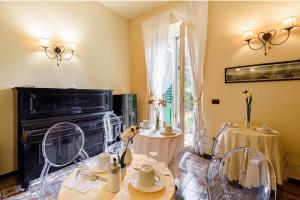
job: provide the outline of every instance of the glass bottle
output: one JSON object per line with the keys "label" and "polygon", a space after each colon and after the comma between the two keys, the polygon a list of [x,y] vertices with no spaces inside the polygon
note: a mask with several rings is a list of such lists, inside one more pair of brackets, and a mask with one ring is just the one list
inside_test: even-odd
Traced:
{"label": "glass bottle", "polygon": [[113,163],[110,164],[109,167],[108,187],[108,191],[114,193],[118,192],[120,189],[121,178],[120,165],[116,163],[116,158],[113,158]]}

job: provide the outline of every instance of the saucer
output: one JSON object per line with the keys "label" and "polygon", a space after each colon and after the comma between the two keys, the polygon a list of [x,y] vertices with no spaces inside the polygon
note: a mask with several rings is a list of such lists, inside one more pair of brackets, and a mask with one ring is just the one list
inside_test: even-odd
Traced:
{"label": "saucer", "polygon": [[96,161],[89,161],[91,162],[87,162],[89,163],[87,164],[90,170],[95,173],[101,173],[109,171],[108,165],[106,169],[99,168],[99,166]]}
{"label": "saucer", "polygon": [[173,129],[172,132],[166,133],[164,129],[163,128],[160,132],[161,135],[169,136],[173,136],[177,134],[177,131]]}
{"label": "saucer", "polygon": [[131,185],[137,190],[143,192],[151,193],[156,192],[161,190],[166,186],[166,182],[165,177],[162,173],[156,170],[155,169],[155,174],[161,179],[157,182],[155,182],[155,185],[151,187],[145,187],[138,184],[138,178],[139,172],[137,172],[134,174],[132,176],[130,180]]}

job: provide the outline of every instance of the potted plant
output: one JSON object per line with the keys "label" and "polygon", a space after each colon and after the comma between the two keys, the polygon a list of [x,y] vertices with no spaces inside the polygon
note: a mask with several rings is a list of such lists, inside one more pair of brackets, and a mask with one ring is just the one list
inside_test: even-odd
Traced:
{"label": "potted plant", "polygon": [[154,112],[155,122],[155,128],[157,131],[160,127],[160,113],[162,109],[166,106],[166,101],[162,99],[158,99],[156,102],[154,99],[150,99],[147,103],[151,105]]}

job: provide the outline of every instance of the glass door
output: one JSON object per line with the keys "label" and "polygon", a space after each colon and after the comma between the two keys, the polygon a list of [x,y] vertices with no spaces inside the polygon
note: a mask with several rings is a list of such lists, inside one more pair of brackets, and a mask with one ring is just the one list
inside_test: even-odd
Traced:
{"label": "glass door", "polygon": [[192,72],[188,48],[188,44],[186,35],[187,31],[186,26],[182,25],[182,32],[184,39],[183,38],[184,44],[184,50],[183,48],[184,54],[181,58],[183,60],[182,62],[183,76],[183,80],[181,80],[183,83],[182,90],[184,91],[182,92],[183,98],[183,106],[182,110],[183,114],[183,124],[185,136],[185,146],[187,146],[192,145],[193,139],[193,107],[194,105],[192,91]]}
{"label": "glass door", "polygon": [[192,95],[191,72],[191,68],[188,53],[187,43],[185,35],[186,35],[186,28],[180,20],[178,22],[171,24],[169,28],[169,37],[167,55],[167,71],[169,76],[167,78],[171,83],[167,91],[165,92],[164,97],[167,103],[164,109],[164,120],[167,125],[171,125],[180,128],[184,132],[185,136],[185,146],[191,145],[193,136],[192,137],[193,121],[193,100]]}

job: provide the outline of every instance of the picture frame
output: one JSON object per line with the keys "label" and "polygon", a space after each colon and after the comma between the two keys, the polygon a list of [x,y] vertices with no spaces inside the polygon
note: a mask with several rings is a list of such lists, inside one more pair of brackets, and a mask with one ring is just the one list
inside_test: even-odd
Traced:
{"label": "picture frame", "polygon": [[300,60],[293,60],[291,61],[287,61],[268,63],[257,64],[241,66],[225,68],[225,83],[232,83],[255,82],[273,81],[296,80],[300,80]]}

